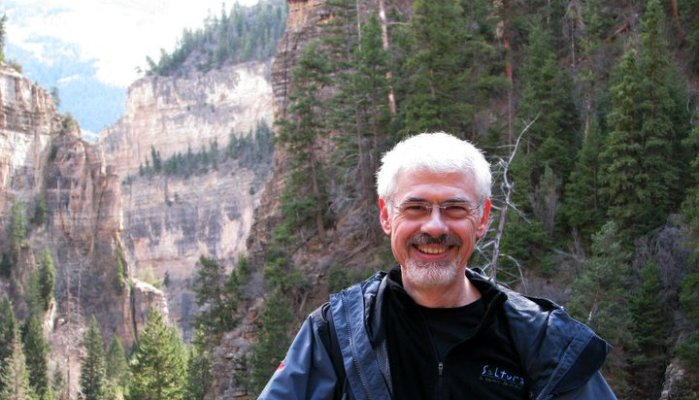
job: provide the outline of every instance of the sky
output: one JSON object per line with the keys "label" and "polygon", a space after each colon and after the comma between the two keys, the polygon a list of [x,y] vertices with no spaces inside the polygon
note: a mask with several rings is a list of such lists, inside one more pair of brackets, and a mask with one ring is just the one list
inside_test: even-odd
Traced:
{"label": "sky", "polygon": [[[172,53],[184,28],[195,30],[202,27],[207,16],[220,14],[222,6],[229,12],[235,0],[94,0],[0,0],[0,13],[7,15],[5,56],[7,60],[13,60],[22,65],[24,75],[49,90],[56,86],[61,100],[60,112],[70,112],[85,130],[95,132],[116,121],[123,111],[127,87],[142,75],[146,67],[146,55],[158,62],[161,48]],[[243,5],[255,4],[258,0],[236,0]]]}

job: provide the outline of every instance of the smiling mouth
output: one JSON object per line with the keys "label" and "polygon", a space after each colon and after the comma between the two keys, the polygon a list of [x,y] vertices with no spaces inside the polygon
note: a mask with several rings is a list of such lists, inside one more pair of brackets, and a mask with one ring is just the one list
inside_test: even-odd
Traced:
{"label": "smiling mouth", "polygon": [[433,255],[437,255],[442,254],[448,251],[450,248],[449,246],[445,246],[425,245],[415,245],[416,249],[420,252],[426,254]]}

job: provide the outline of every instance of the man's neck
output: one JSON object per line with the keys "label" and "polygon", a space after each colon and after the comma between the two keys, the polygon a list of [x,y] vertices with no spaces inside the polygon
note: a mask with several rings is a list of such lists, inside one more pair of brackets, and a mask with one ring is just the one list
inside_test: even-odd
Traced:
{"label": "man's neck", "polygon": [[472,303],[481,298],[481,292],[464,276],[462,281],[457,281],[450,285],[441,287],[426,288],[422,287],[413,287],[410,283],[403,280],[403,285],[405,290],[416,303],[422,306],[430,308],[452,308],[464,306]]}

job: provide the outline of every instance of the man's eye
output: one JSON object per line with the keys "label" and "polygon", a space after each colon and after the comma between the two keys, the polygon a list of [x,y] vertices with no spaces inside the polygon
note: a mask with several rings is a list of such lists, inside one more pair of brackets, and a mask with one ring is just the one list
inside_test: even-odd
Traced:
{"label": "man's eye", "polygon": [[465,205],[449,205],[445,207],[444,206],[444,211],[447,215],[456,217],[468,215],[470,213],[470,209]]}
{"label": "man's eye", "polygon": [[416,214],[422,214],[427,212],[429,208],[427,205],[423,204],[406,204],[402,207],[402,211],[405,213]]}

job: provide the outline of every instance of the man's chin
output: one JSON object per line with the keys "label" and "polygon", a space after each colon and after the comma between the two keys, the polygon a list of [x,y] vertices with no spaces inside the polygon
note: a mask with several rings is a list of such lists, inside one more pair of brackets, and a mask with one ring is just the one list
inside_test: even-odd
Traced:
{"label": "man's chin", "polygon": [[403,279],[410,281],[412,285],[424,288],[436,288],[448,285],[457,277],[458,268],[453,264],[444,265],[436,264],[426,264],[421,265],[413,263],[408,263],[405,270]]}

